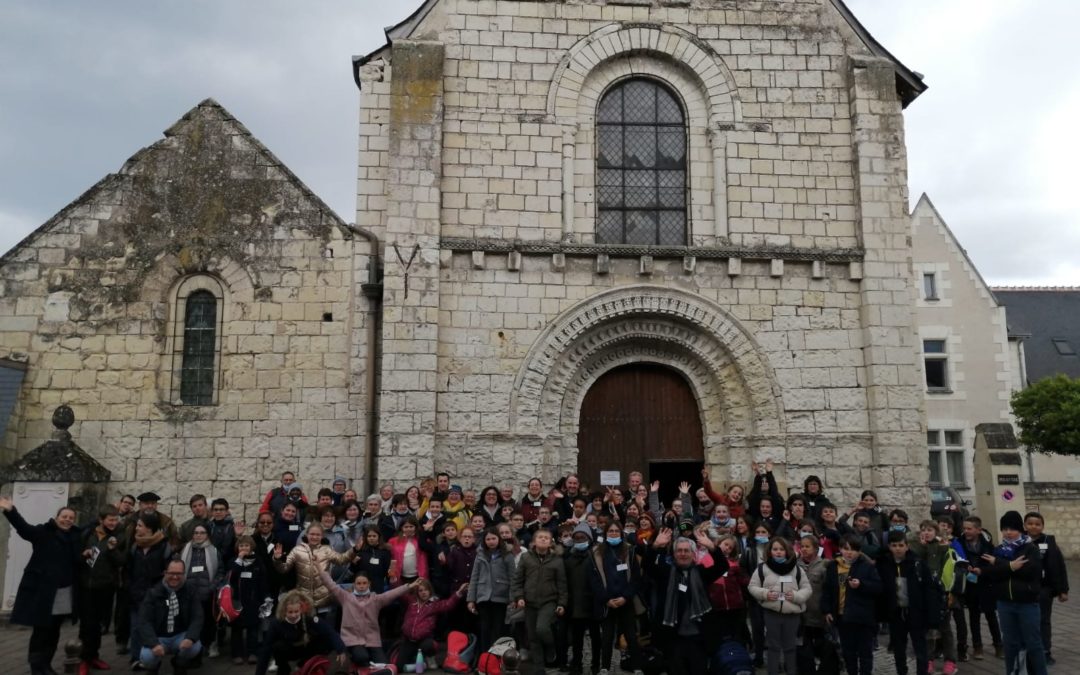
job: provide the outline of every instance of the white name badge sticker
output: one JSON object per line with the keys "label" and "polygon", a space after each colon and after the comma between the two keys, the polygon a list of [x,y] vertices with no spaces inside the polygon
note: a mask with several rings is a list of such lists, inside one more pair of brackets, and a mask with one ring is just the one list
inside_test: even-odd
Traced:
{"label": "white name badge sticker", "polygon": [[253,573],[249,571],[245,571],[247,572],[242,572],[240,576],[241,579],[250,579],[253,577]]}
{"label": "white name badge sticker", "polygon": [[205,570],[204,566],[193,566],[190,571],[193,573],[197,573],[202,572]]}
{"label": "white name badge sticker", "polygon": [[534,501],[532,505],[537,508],[541,506],[543,502],[539,501]]}
{"label": "white name badge sticker", "polygon": [[679,592],[687,592],[689,587],[685,584],[679,584],[678,587]]}
{"label": "white name badge sticker", "polygon": [[623,572],[628,570],[628,565],[625,563],[621,563],[623,564],[618,564],[616,568],[618,572]]}
{"label": "white name badge sticker", "polygon": [[1048,543],[1040,543],[1038,548],[1042,551],[1044,551],[1048,550]]}
{"label": "white name badge sticker", "polygon": [[380,564],[379,558],[375,557],[369,559],[369,564],[376,565]]}
{"label": "white name badge sticker", "polygon": [[301,528],[298,524],[294,524],[289,526],[289,530],[292,531],[297,531]]}
{"label": "white name badge sticker", "polygon": [[779,581],[782,583],[789,583],[794,582],[794,578],[793,576],[789,574],[790,575],[784,575],[779,577]]}

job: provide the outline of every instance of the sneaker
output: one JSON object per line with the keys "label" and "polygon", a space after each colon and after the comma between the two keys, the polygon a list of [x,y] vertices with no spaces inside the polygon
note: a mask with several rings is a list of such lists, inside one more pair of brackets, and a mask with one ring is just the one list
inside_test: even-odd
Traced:
{"label": "sneaker", "polygon": [[142,671],[146,670],[145,666],[140,661],[136,659],[131,662],[131,670],[136,671]]}
{"label": "sneaker", "polygon": [[944,675],[954,675],[958,670],[955,662],[946,660],[944,663],[943,670]]}
{"label": "sneaker", "polygon": [[271,661],[267,669],[267,673],[275,673],[279,670],[275,659]]}
{"label": "sneaker", "polygon": [[960,650],[958,656],[958,660],[961,662],[968,662],[970,658],[966,650]]}
{"label": "sneaker", "polygon": [[216,658],[220,656],[218,645],[215,643],[210,645],[207,655],[210,658]]}
{"label": "sneaker", "polygon": [[974,646],[973,649],[973,658],[976,660],[984,660],[984,652],[982,646]]}

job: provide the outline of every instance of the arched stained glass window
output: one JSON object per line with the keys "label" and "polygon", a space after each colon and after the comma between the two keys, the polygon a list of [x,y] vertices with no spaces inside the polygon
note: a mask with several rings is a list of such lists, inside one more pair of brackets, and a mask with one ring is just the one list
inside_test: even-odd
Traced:
{"label": "arched stained glass window", "polygon": [[212,405],[216,367],[217,347],[216,333],[217,329],[217,299],[210,291],[200,290],[190,294],[186,300],[186,308],[183,332],[183,346],[181,372],[180,398],[183,405]]}
{"label": "arched stained glass window", "polygon": [[600,101],[597,116],[598,146],[596,243],[681,246],[687,245],[687,131],[685,115],[681,104],[670,89],[651,79],[635,78],[622,81],[608,90]]}

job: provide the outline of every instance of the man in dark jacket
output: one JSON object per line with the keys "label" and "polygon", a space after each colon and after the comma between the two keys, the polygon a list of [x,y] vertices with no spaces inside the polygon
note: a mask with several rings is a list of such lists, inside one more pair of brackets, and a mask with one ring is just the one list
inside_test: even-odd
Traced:
{"label": "man in dark jacket", "polygon": [[667,672],[672,675],[704,675],[707,671],[711,650],[717,646],[712,636],[708,634],[705,617],[712,609],[707,588],[729,569],[727,564],[703,564],[708,558],[696,563],[697,546],[713,551],[716,546],[702,533],[693,541],[685,537],[676,539],[669,557],[668,548],[675,532],[668,528],[662,528],[645,556],[645,570],[655,580],[658,602],[655,617],[659,620],[658,633],[667,665]]}
{"label": "man in dark jacket", "polygon": [[1024,531],[1024,522],[1019,512],[1007,511],[1000,520],[1002,541],[992,554],[982,555],[983,560],[988,563],[981,576],[994,580],[998,614],[1004,646],[1007,673],[1018,673],[1021,652],[1026,650],[1029,674],[1046,675],[1045,655],[1039,628],[1040,618],[1039,602],[1042,580],[1042,559],[1038,548]]}
{"label": "man in dark jacket", "polygon": [[1063,555],[1053,536],[1044,533],[1045,521],[1039,512],[1029,512],[1025,517],[1025,529],[1032,541],[1038,548],[1043,560],[1043,572],[1040,596],[1040,628],[1045,654],[1047,666],[1051,666],[1056,663],[1051,654],[1051,635],[1052,631],[1051,618],[1053,602],[1056,597],[1061,603],[1067,601],[1069,588],[1067,571]]}
{"label": "man in dark jacket", "polygon": [[106,504],[98,513],[98,526],[87,528],[82,537],[82,555],[85,561],[81,574],[79,612],[80,617],[79,638],[82,643],[81,658],[87,669],[104,670],[108,665],[100,657],[99,652],[103,627],[106,623],[112,608],[112,599],[126,559],[126,547],[118,539],[116,531],[119,525],[119,517],[116,507]]}
{"label": "man in dark jacket", "polygon": [[138,618],[138,628],[142,645],[140,661],[147,670],[156,672],[164,656],[173,655],[173,672],[179,675],[185,675],[193,660],[197,658],[202,648],[199,638],[204,620],[202,606],[193,588],[187,587],[185,583],[186,570],[183,561],[173,560],[167,565],[163,582],[150,589],[141,605]]}
{"label": "man in dark jacket", "polygon": [[907,641],[910,636],[916,659],[916,674],[926,673],[929,661],[927,643],[927,631],[940,629],[942,606],[942,599],[928,565],[910,550],[905,532],[891,531],[888,536],[889,553],[881,558],[878,564],[878,571],[882,581],[885,616],[890,628],[890,644],[895,659],[897,675],[907,675]]}

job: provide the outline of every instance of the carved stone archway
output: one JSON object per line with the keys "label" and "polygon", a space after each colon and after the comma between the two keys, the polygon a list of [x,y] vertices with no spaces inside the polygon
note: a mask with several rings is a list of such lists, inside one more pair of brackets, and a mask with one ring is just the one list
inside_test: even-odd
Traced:
{"label": "carved stone archway", "polygon": [[576,463],[578,418],[581,402],[592,383],[614,367],[637,362],[654,363],[674,368],[684,375],[698,400],[709,462],[724,463],[729,438],[782,434],[783,416],[779,391],[766,360],[744,328],[723,309],[693,293],[653,286],[632,286],[605,292],[579,303],[552,322],[531,349],[515,383],[511,407],[512,425],[517,432],[561,437],[561,464],[571,467]]}

